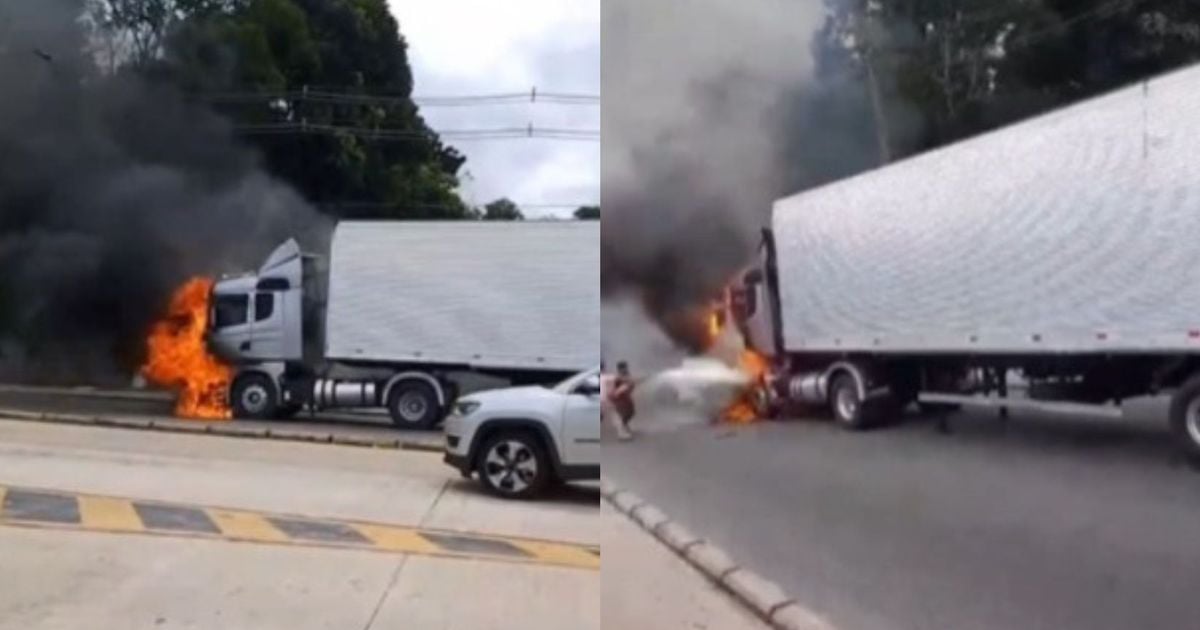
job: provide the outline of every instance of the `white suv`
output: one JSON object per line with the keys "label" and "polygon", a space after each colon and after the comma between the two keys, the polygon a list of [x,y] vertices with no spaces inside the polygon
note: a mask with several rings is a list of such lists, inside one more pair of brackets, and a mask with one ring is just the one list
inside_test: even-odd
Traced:
{"label": "white suv", "polygon": [[444,425],[446,445],[444,460],[467,477],[477,472],[480,482],[491,492],[502,497],[523,499],[535,496],[553,482],[598,479],[600,475],[600,378],[598,368],[573,376],[553,387],[520,387],[480,392],[458,400]]}

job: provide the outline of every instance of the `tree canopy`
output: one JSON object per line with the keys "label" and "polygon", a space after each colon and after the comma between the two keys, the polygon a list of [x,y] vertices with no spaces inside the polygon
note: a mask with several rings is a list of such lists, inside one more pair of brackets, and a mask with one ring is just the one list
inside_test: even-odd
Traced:
{"label": "tree canopy", "polygon": [[[259,150],[269,173],[287,182],[327,213],[350,218],[469,218],[471,214],[456,192],[458,172],[466,159],[456,150],[444,144],[426,124],[412,100],[413,79],[407,56],[407,46],[385,0],[90,0],[89,13],[109,73],[134,72],[156,82],[175,86],[194,98],[208,102],[230,120],[246,142]],[[388,130],[389,138],[382,139],[346,130]]]}
{"label": "tree canopy", "polygon": [[524,216],[517,204],[506,198],[500,198],[484,206],[483,219],[497,221],[516,221],[523,220]]}
{"label": "tree canopy", "polygon": [[826,0],[827,20],[813,43],[819,74],[828,89],[869,91],[866,98],[881,159],[894,159],[950,142],[1189,63],[1200,59],[1200,4],[1183,0]]}
{"label": "tree canopy", "polygon": [[575,211],[573,216],[578,220],[601,220],[600,206],[582,206]]}

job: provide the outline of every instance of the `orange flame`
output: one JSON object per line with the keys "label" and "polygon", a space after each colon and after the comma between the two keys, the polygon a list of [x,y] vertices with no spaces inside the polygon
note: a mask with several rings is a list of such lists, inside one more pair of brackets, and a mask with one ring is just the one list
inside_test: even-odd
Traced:
{"label": "orange flame", "polygon": [[181,417],[199,419],[230,419],[231,413],[225,397],[232,375],[232,369],[207,352],[204,338],[209,318],[209,298],[214,281],[210,278],[196,277],[183,284],[173,294],[165,316],[153,325],[147,339],[148,357],[140,372],[152,384],[177,392],[175,414]]}
{"label": "orange flame", "polygon": [[[758,406],[755,401],[765,390],[769,366],[766,358],[750,349],[746,348],[740,351],[737,360],[737,367],[750,378],[750,384],[736,396],[732,403],[722,411],[721,417],[723,421],[735,424],[747,424],[756,421],[759,417]],[[716,344],[724,332],[724,325],[719,311],[714,310],[708,317],[709,348]]]}

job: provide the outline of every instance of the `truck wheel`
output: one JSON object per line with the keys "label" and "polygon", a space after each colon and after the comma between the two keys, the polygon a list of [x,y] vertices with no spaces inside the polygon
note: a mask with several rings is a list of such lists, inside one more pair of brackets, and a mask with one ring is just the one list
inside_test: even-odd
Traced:
{"label": "truck wheel", "polygon": [[512,430],[501,430],[489,436],[481,448],[477,466],[479,477],[485,488],[494,495],[511,499],[527,499],[535,497],[549,485],[552,475],[549,459],[543,446],[538,438],[528,431]]}
{"label": "truck wheel", "polygon": [[856,382],[853,377],[848,374],[839,374],[833,381],[830,388],[830,403],[834,418],[840,425],[849,430],[862,430],[868,428],[868,416],[866,412],[865,404],[858,390]]}
{"label": "truck wheel", "polygon": [[1176,391],[1171,400],[1169,415],[1171,427],[1177,442],[1187,458],[1194,462],[1200,462],[1200,374],[1190,378]]}
{"label": "truck wheel", "polygon": [[434,426],[442,417],[442,409],[439,403],[436,390],[427,383],[419,380],[404,380],[393,385],[387,403],[389,413],[394,424],[398,427],[408,429],[428,429]]}
{"label": "truck wheel", "polygon": [[237,379],[231,389],[231,397],[234,417],[242,419],[271,419],[275,417],[278,411],[278,403],[275,388],[270,378],[262,374],[248,374]]}

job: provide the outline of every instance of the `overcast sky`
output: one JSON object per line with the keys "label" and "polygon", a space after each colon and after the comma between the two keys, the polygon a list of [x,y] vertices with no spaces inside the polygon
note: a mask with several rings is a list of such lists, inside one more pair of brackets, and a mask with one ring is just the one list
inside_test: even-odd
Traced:
{"label": "overcast sky", "polygon": [[[600,0],[517,0],[511,3],[492,0],[388,0],[409,45],[409,58],[415,76],[414,96],[455,96],[527,91],[534,86],[540,91],[600,95]],[[541,204],[600,204],[600,142],[528,139],[471,141],[449,140],[469,158],[463,170],[464,199],[479,205],[503,196],[527,206],[526,215],[569,214],[574,208],[550,209],[532,207]],[[433,129],[470,129],[514,127],[600,129],[600,106],[527,104],[474,107],[425,107],[421,111]]]}

